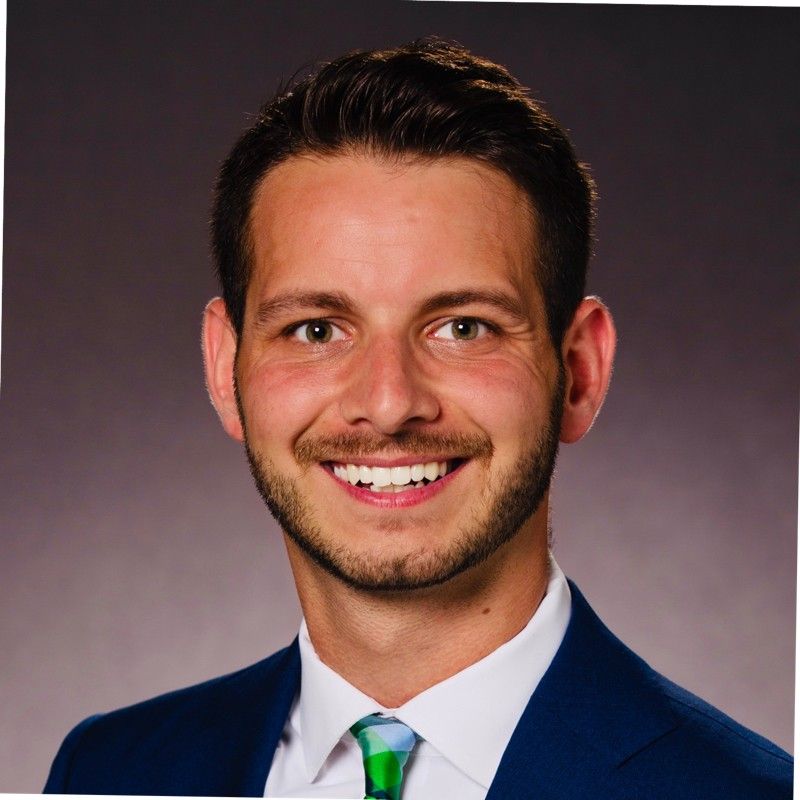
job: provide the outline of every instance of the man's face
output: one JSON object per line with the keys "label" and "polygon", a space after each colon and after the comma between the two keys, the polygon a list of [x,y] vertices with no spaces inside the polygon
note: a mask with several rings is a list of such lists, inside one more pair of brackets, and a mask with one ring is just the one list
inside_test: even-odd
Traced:
{"label": "man's face", "polygon": [[293,157],[268,174],[256,195],[252,215],[254,262],[236,364],[237,393],[251,468],[262,494],[285,531],[316,564],[354,586],[369,589],[413,588],[441,583],[488,558],[531,521],[546,492],[556,452],[563,390],[559,360],[548,337],[543,302],[532,273],[535,250],[532,216],[525,194],[503,174],[473,160],[459,159],[396,164],[369,157]]}

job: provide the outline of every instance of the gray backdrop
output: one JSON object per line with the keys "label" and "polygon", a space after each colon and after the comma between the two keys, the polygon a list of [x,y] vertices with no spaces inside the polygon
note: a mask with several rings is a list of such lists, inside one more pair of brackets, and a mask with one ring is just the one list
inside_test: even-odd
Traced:
{"label": "gray backdrop", "polygon": [[255,493],[240,449],[223,435],[204,393],[199,346],[200,309],[215,290],[205,243],[210,189],[218,163],[263,99],[299,66],[355,48],[396,44],[429,33],[451,37],[508,65],[571,131],[580,156],[592,164],[602,195],[590,288],[611,304],[620,332],[619,356],[607,405],[586,441],[563,450],[553,498],[557,557],[614,631],[660,670],[789,750],[792,745],[797,453],[797,248],[798,12],[794,9],[688,8],[416,3],[40,2],[12,0],[8,13],[4,310],[0,417],[2,488],[0,790],[38,792],[60,739],[83,717],[238,668],[287,643],[298,625],[298,608],[278,532]]}

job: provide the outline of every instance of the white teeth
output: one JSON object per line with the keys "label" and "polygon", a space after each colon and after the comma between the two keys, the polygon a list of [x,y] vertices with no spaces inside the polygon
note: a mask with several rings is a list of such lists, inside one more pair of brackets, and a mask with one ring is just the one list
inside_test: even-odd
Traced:
{"label": "white teeth", "polygon": [[408,466],[403,466],[399,467],[395,467],[391,468],[391,482],[396,486],[403,486],[409,483],[411,479],[411,468]]}
{"label": "white teeth", "polygon": [[445,476],[448,471],[448,461],[431,462],[395,467],[370,467],[362,465],[348,464],[333,464],[333,472],[336,477],[353,485],[360,483],[365,486],[370,485],[373,490],[379,490],[387,487],[390,492],[393,487],[402,488],[413,488],[408,484],[413,484],[414,488],[419,488],[425,485],[421,482],[425,479],[431,482]]}
{"label": "white teeth", "polygon": [[439,466],[438,462],[429,462],[424,465],[424,477],[431,481],[432,481],[439,477]]}
{"label": "white teeth", "polygon": [[384,467],[372,467],[372,483],[380,487],[387,486],[392,483],[391,476],[391,469]]}

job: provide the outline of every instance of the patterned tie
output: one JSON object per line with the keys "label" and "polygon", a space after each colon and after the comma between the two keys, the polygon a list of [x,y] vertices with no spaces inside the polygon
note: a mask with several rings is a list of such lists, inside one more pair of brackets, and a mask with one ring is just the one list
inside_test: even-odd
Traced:
{"label": "patterned tie", "polygon": [[395,718],[372,714],[361,719],[350,728],[362,751],[365,774],[365,800],[400,800],[403,769],[417,740],[416,734],[407,726]]}

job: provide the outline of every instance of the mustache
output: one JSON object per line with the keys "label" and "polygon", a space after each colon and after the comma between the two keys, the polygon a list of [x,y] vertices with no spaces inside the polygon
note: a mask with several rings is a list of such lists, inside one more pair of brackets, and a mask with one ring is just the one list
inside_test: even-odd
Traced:
{"label": "mustache", "polygon": [[493,454],[494,448],[488,436],[484,434],[444,433],[431,433],[411,430],[389,435],[358,433],[339,434],[328,436],[301,436],[294,448],[295,457],[304,467],[323,461],[347,462],[361,457],[378,454],[389,456],[396,455],[414,455],[429,456],[435,454],[444,454],[465,458],[488,458]]}

